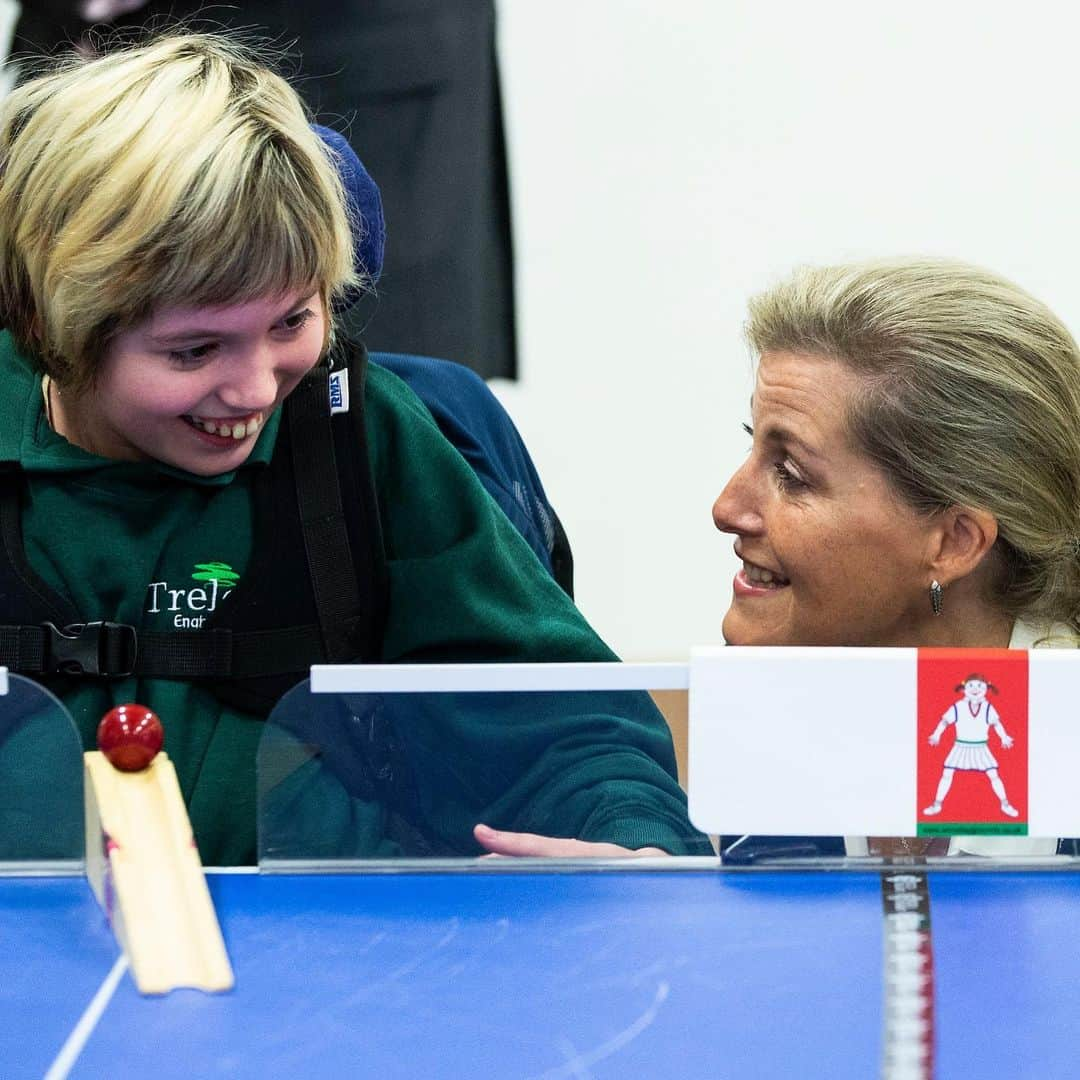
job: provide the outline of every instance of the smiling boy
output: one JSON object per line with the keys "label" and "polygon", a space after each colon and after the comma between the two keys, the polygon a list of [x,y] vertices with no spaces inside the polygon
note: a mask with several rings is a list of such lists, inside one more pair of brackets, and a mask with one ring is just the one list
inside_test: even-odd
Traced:
{"label": "smiling boy", "polygon": [[[362,349],[333,339],[333,299],[357,284],[350,224],[338,175],[293,89],[246,51],[218,37],[167,37],[90,61],[76,59],[14,91],[0,108],[0,461],[7,462],[0,498],[8,525],[0,554],[1,642],[15,643],[0,660],[42,679],[64,699],[88,744],[99,716],[117,702],[140,701],[160,714],[205,862],[248,863],[255,854],[255,756],[269,704],[319,659],[507,661],[612,659],[406,387],[385,370],[366,366]],[[438,799],[457,813],[424,824],[448,851],[549,855],[623,851],[709,852],[687,820],[669,735],[660,716],[642,700],[628,714],[547,716],[499,733],[498,792],[477,782],[491,766],[491,732],[476,724],[442,732],[473,771],[443,782]],[[103,677],[74,678],[49,665],[50,647],[72,647],[58,627],[101,623],[96,657]],[[409,853],[381,834],[381,809],[361,799],[351,812],[370,821],[368,853]],[[351,383],[354,408],[329,408],[332,380]]]}

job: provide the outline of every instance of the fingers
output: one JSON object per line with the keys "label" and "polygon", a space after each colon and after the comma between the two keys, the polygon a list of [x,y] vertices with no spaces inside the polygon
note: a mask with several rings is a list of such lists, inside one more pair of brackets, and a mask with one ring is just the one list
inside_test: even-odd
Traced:
{"label": "fingers", "polygon": [[566,838],[557,838],[528,833],[495,830],[484,824],[478,824],[474,829],[474,837],[489,855],[542,858],[564,858],[595,857],[606,858],[636,856],[666,856],[667,852],[657,848],[643,848],[636,851],[613,844],[589,842]]}
{"label": "fingers", "polygon": [[569,839],[547,837],[535,834],[495,830],[480,823],[474,829],[474,837],[488,853],[519,857],[571,857],[597,853],[591,850],[598,847],[614,847],[614,845],[597,845]]}

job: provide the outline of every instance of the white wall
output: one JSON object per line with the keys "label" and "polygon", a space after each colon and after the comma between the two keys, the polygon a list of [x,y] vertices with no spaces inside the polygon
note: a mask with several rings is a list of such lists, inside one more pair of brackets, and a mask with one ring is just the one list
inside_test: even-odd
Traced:
{"label": "white wall", "polygon": [[888,7],[859,0],[818,0],[810,5],[699,0],[500,0],[501,51],[512,153],[523,358],[521,384],[495,384],[527,440],[574,545],[580,605],[603,635],[628,659],[682,657],[691,645],[717,641],[735,567],[730,540],[712,530],[709,505],[747,448],[738,424],[747,417],[751,366],[740,332],[746,297],[797,263],[901,253],[941,253],[980,262],[1011,276],[1054,307],[1075,332],[1080,330],[1080,296],[1074,264],[1080,238],[1080,98],[1075,58],[1079,18],[1067,4],[912,3]]}
{"label": "white wall", "polygon": [[[1018,279],[1080,331],[1080,303],[1074,263],[1080,244],[1080,101],[1075,56],[1080,17],[1069,4],[1038,0],[1023,5],[915,0],[888,8],[861,0],[817,0],[812,4],[707,0],[499,0],[502,62],[514,173],[523,380],[495,386],[524,433],[574,545],[579,603],[603,635],[628,659],[683,657],[692,644],[717,641],[735,567],[729,539],[712,531],[709,505],[747,446],[738,424],[747,416],[751,366],[739,334],[746,297],[796,263],[902,252],[946,253],[984,263]],[[10,27],[12,0],[0,0],[0,43]]]}
{"label": "white wall", "polygon": [[[18,11],[18,7],[15,0],[0,0],[0,59],[5,58],[9,49],[15,21]],[[11,80],[10,72],[0,71],[0,94],[6,93]]]}

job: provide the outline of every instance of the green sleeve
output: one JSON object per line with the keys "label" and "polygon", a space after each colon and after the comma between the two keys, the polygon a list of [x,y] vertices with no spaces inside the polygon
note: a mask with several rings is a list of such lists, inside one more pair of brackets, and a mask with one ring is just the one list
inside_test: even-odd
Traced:
{"label": "green sleeve", "polygon": [[[388,662],[610,661],[616,658],[554,581],[408,388],[386,370],[371,368],[367,398],[368,431],[388,564],[390,594],[383,657]],[[458,850],[473,850],[471,827],[480,820],[494,827],[613,842],[630,847],[659,846],[675,853],[711,853],[706,840],[689,824],[668,727],[646,694],[513,695],[522,701],[502,723],[492,723],[489,712],[465,702],[449,716],[432,717],[430,724],[409,724],[419,796],[443,840]]]}

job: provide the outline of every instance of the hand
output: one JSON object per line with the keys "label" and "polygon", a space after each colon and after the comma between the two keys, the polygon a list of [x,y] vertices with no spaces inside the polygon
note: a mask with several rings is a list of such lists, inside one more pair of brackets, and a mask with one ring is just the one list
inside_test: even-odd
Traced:
{"label": "hand", "polygon": [[567,858],[572,857],[598,857],[602,858],[625,857],[668,856],[668,852],[656,847],[647,847],[635,850],[608,843],[589,842],[572,839],[547,837],[535,834],[495,830],[483,824],[474,827],[474,838],[491,855],[499,856]]}
{"label": "hand", "polygon": [[1004,749],[1010,749],[1013,745],[1014,740],[1008,734],[1003,734],[1001,737],[1001,744]]}
{"label": "hand", "polygon": [[939,744],[940,738],[940,734],[936,731],[929,736],[928,741],[931,746],[935,746]]}

